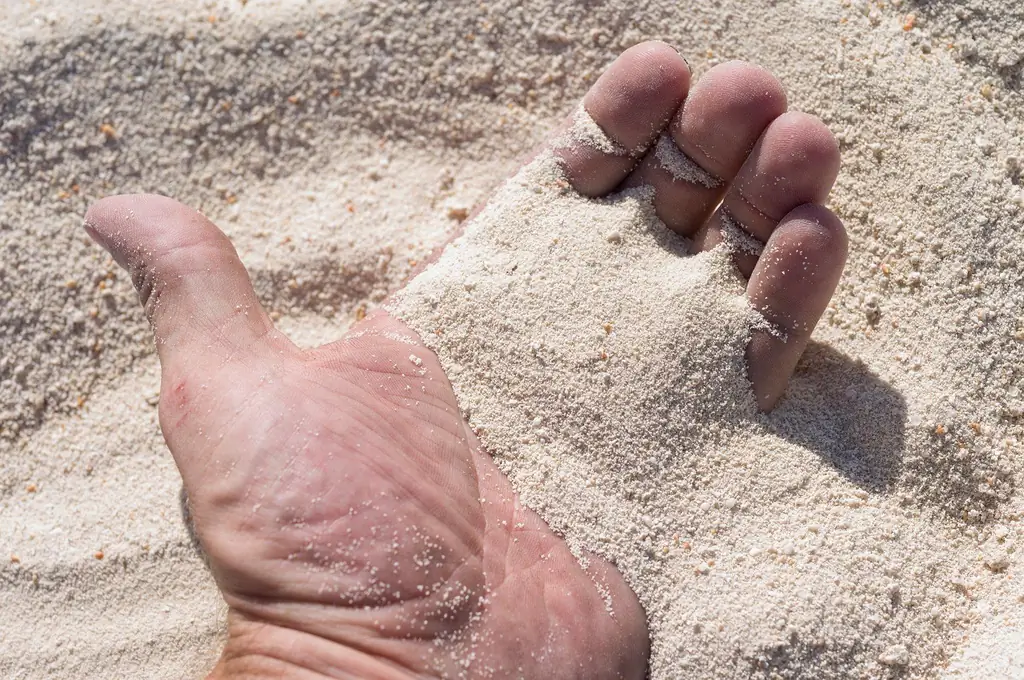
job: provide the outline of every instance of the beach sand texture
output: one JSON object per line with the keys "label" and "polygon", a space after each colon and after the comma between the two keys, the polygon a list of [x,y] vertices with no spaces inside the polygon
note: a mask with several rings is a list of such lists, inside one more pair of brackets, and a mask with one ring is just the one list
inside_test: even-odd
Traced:
{"label": "beach sand texture", "polygon": [[650,614],[653,678],[1024,678],[1024,585],[1020,579],[1024,459],[1024,237],[1024,9],[1010,0],[903,2],[642,1],[450,3],[268,0],[166,3],[21,0],[0,7],[0,468],[0,678],[196,678],[211,667],[222,644],[225,608],[181,520],[180,481],[156,424],[159,373],[150,333],[129,279],[79,228],[88,203],[112,193],[159,191],[199,208],[231,236],[271,317],[303,347],[329,341],[400,288],[411,273],[573,108],[600,71],[623,49],[646,39],[664,39],[684,53],[696,75],[729,58],[749,59],[773,71],[789,90],[790,107],[820,116],[839,138],[844,165],[829,204],[850,230],[851,254],[842,282],[782,403],[769,417],[757,416],[743,381],[742,350],[751,319],[723,252],[692,256],[650,216],[647,191],[590,202],[563,190],[544,158],[501,188],[498,197],[439,260],[394,300],[394,308],[437,350],[472,423],[520,492],[574,546],[614,558]]}

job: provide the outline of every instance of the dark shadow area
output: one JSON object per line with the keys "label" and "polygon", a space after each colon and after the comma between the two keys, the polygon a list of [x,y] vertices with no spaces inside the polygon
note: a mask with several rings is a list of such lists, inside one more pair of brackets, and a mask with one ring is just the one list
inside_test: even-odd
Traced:
{"label": "dark shadow area", "polygon": [[[800,639],[795,632],[788,640],[759,650],[759,654],[747,658],[749,673],[746,677],[768,680],[781,677],[792,678],[813,678],[846,676],[844,672],[857,667],[860,659],[872,650],[870,645],[854,638],[846,640],[841,652],[835,649],[830,649],[826,652],[827,646],[824,642]],[[891,668],[888,673],[879,677],[895,680],[907,676],[906,668]]]}
{"label": "dark shadow area", "polygon": [[814,452],[826,460],[852,482],[870,493],[892,493],[902,471],[905,439],[906,403],[902,395],[868,368],[863,362],[847,356],[824,344],[812,342],[804,353],[785,397],[767,419],[768,424],[781,436]]}
{"label": "dark shadow area", "polygon": [[816,453],[863,490],[876,494],[904,493],[904,502],[920,508],[938,511],[957,522],[984,524],[995,520],[999,506],[1012,498],[1016,485],[1013,477],[999,462],[999,452],[960,420],[924,421],[907,427],[907,405],[902,395],[863,363],[826,345],[812,342],[803,356],[784,399],[765,421],[777,434]]}

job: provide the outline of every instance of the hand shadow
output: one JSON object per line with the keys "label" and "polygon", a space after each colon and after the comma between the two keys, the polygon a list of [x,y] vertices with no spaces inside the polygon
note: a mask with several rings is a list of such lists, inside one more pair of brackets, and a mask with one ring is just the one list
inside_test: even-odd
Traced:
{"label": "hand shadow", "polygon": [[863,362],[845,355],[825,344],[812,342],[807,348],[790,383],[785,397],[766,419],[779,435],[812,451],[827,461],[849,480],[870,493],[892,493],[903,468],[906,410],[906,402],[897,390],[874,373]]}

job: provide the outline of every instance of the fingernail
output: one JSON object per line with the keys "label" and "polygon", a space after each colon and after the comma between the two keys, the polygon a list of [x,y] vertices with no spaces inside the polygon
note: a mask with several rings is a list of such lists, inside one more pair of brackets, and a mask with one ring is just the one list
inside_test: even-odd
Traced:
{"label": "fingernail", "polygon": [[677,48],[673,45],[670,44],[670,47],[682,58],[688,69],[692,73],[692,68],[688,60],[684,54]]}

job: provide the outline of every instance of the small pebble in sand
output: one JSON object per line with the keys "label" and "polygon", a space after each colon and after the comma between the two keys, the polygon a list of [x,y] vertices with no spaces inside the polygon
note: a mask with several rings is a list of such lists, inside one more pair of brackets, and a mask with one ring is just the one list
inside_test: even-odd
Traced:
{"label": "small pebble in sand", "polygon": [[887,648],[883,653],[879,655],[878,660],[882,665],[893,667],[904,667],[908,665],[910,660],[908,649],[902,645],[894,645]]}
{"label": "small pebble in sand", "polygon": [[467,208],[460,206],[455,206],[447,208],[447,218],[460,222],[464,221],[469,216],[469,211]]}
{"label": "small pebble in sand", "polygon": [[985,567],[995,573],[1000,573],[1006,570],[1010,564],[1010,560],[1005,551],[1000,551],[992,555],[987,556],[984,560]]}

